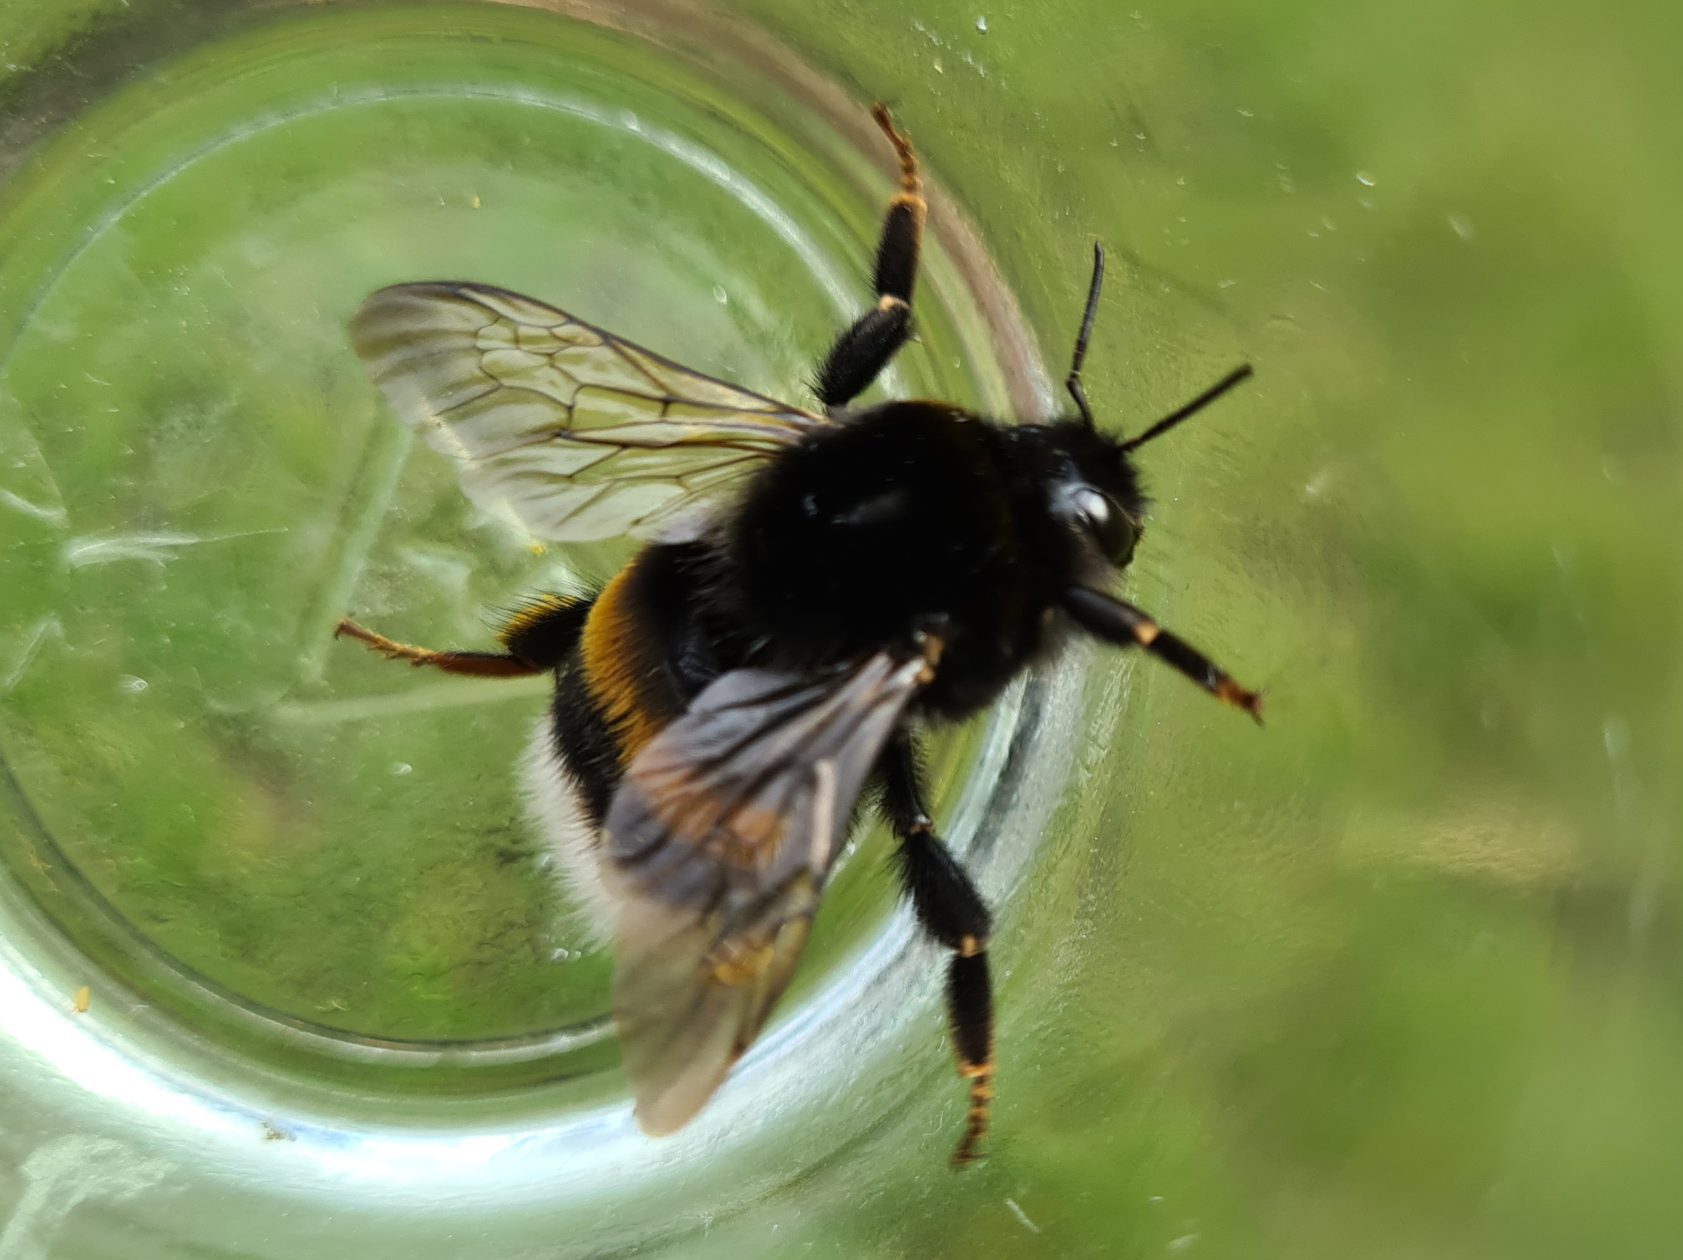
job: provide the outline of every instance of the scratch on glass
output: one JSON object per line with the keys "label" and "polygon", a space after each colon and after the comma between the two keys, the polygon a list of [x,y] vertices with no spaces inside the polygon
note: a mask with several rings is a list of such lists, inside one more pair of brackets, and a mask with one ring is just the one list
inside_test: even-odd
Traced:
{"label": "scratch on glass", "polygon": [[42,506],[10,491],[0,490],[0,503],[17,511],[56,526],[65,527],[68,523],[68,515],[62,506]]}
{"label": "scratch on glass", "polygon": [[130,560],[145,561],[160,565],[168,563],[181,548],[251,537],[288,533],[289,527],[281,526],[272,528],[203,535],[173,531],[145,531],[71,540],[65,545],[64,558],[69,567],[78,568]]}
{"label": "scratch on glass", "polygon": [[0,694],[7,694],[14,690],[33,662],[46,638],[50,635],[63,639],[63,627],[56,615],[49,614],[39,619],[31,628],[22,649],[12,667],[0,683]]}
{"label": "scratch on glass", "polygon": [[1042,1229],[1032,1221],[1020,1206],[1011,1198],[1007,1197],[1003,1201],[1012,1214],[1023,1227],[1033,1234],[1042,1234]]}

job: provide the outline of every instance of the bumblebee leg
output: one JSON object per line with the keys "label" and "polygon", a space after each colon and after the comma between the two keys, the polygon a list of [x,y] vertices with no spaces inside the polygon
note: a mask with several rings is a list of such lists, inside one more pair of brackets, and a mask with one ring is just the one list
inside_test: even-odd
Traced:
{"label": "bumblebee leg", "polygon": [[893,739],[878,767],[883,809],[899,841],[901,879],[923,929],[953,953],[949,963],[946,996],[950,1030],[959,1072],[969,1085],[969,1103],[965,1129],[951,1160],[959,1168],[978,1159],[994,1095],[993,1012],[987,950],[992,916],[961,865],[935,833],[923,800],[916,746],[904,732]]}
{"label": "bumblebee leg", "polygon": [[498,639],[510,655],[541,670],[556,668],[572,651],[581,636],[595,599],[544,593],[512,612],[498,634]]}
{"label": "bumblebee leg", "polygon": [[335,637],[348,636],[359,640],[388,659],[408,661],[413,667],[430,666],[452,673],[477,676],[516,677],[542,673],[544,666],[532,664],[511,654],[436,651],[399,643],[360,626],[348,617],[339,622],[334,631]]}
{"label": "bumblebee leg", "polygon": [[877,304],[838,337],[819,368],[816,385],[817,396],[827,408],[842,407],[870,385],[909,336],[912,300],[926,210],[917,158],[906,136],[895,127],[885,105],[874,106],[873,117],[895,150],[901,166],[900,191],[890,200],[877,250],[874,273]]}
{"label": "bumblebee leg", "polygon": [[1221,701],[1249,713],[1258,724],[1262,724],[1262,695],[1244,688],[1199,651],[1162,627],[1134,605],[1084,587],[1072,587],[1064,593],[1064,607],[1078,625],[1097,637],[1118,646],[1138,646],[1177,670]]}

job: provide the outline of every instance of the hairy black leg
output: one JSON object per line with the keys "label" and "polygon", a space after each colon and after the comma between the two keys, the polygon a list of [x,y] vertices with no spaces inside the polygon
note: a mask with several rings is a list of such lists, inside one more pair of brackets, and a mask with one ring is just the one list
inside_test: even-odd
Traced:
{"label": "hairy black leg", "polygon": [[922,928],[953,953],[949,963],[946,998],[950,1028],[959,1074],[969,1082],[969,1104],[965,1129],[952,1157],[955,1166],[964,1166],[979,1158],[994,1093],[993,1012],[987,950],[992,921],[988,909],[959,862],[936,835],[923,800],[920,766],[915,742],[904,731],[893,738],[878,767],[882,807],[899,842],[900,877]]}
{"label": "hairy black leg", "polygon": [[870,385],[909,336],[912,300],[926,210],[917,158],[906,136],[896,128],[885,105],[874,106],[873,117],[896,151],[901,167],[900,190],[888,204],[876,257],[873,281],[878,303],[836,339],[818,370],[815,392],[826,408],[842,407]]}
{"label": "hairy black leg", "polygon": [[1138,646],[1171,666],[1223,702],[1248,712],[1258,723],[1262,723],[1261,694],[1244,689],[1210,659],[1177,636],[1159,626],[1153,619],[1132,604],[1084,587],[1072,587],[1064,593],[1064,607],[1077,624],[1092,635],[1118,646]]}
{"label": "hairy black leg", "polygon": [[582,633],[595,599],[545,592],[510,612],[498,633],[498,639],[510,655],[539,669],[554,669],[571,653]]}

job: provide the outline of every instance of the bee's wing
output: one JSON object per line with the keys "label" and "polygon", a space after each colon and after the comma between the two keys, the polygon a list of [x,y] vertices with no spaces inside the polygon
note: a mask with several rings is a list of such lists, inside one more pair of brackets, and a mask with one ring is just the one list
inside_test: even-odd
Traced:
{"label": "bee's wing", "polygon": [[701,505],[708,496],[825,421],[817,415],[707,377],[535,300],[495,288],[433,281],[390,287],[368,297],[351,322],[353,345],[400,418],[438,450],[457,461],[463,490],[474,503],[540,538],[580,542],[625,534],[654,535]]}
{"label": "bee's wing", "polygon": [[615,1017],[640,1126],[653,1135],[680,1128],[700,1109],[759,1031],[791,976],[862,784],[909,698],[930,675],[922,657],[905,662],[881,652],[857,667],[814,680],[751,668],[725,674],[705,689],[683,716],[669,724],[633,759],[602,828],[610,885],[620,902],[616,930]]}

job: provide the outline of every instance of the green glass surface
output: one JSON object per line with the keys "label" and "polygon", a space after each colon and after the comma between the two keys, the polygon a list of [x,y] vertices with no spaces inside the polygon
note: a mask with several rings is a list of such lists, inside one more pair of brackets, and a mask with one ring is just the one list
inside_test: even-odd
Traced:
{"label": "green glass surface", "polygon": [[[1672,1180],[1683,1154],[1678,899],[1683,251],[1676,245],[1679,19],[1657,3],[1621,7],[1021,3],[435,4],[0,3],[0,1257],[380,1256],[1552,1257],[1673,1255],[1683,1243]],[[999,1096],[990,1161],[959,1176],[945,1166],[964,1103],[942,1032],[938,957],[895,908],[886,836],[859,836],[776,1027],[696,1125],[663,1143],[634,1132],[604,1014],[611,960],[585,941],[523,817],[512,768],[545,703],[542,683],[427,678],[328,637],[345,611],[410,641],[478,647],[523,592],[605,578],[626,547],[533,549],[469,507],[445,465],[393,424],[348,347],[344,320],[370,290],[402,279],[467,278],[531,292],[703,370],[797,401],[832,332],[869,299],[869,256],[891,168],[863,106],[887,98],[923,153],[935,195],[919,331],[885,388],[1028,418],[1054,407],[1096,237],[1112,259],[1086,379],[1101,424],[1130,433],[1248,358],[1256,381],[1141,455],[1157,505],[1125,590],[1268,697],[1262,732],[1151,663],[1085,648],[937,747],[938,814],[997,908]]]}

